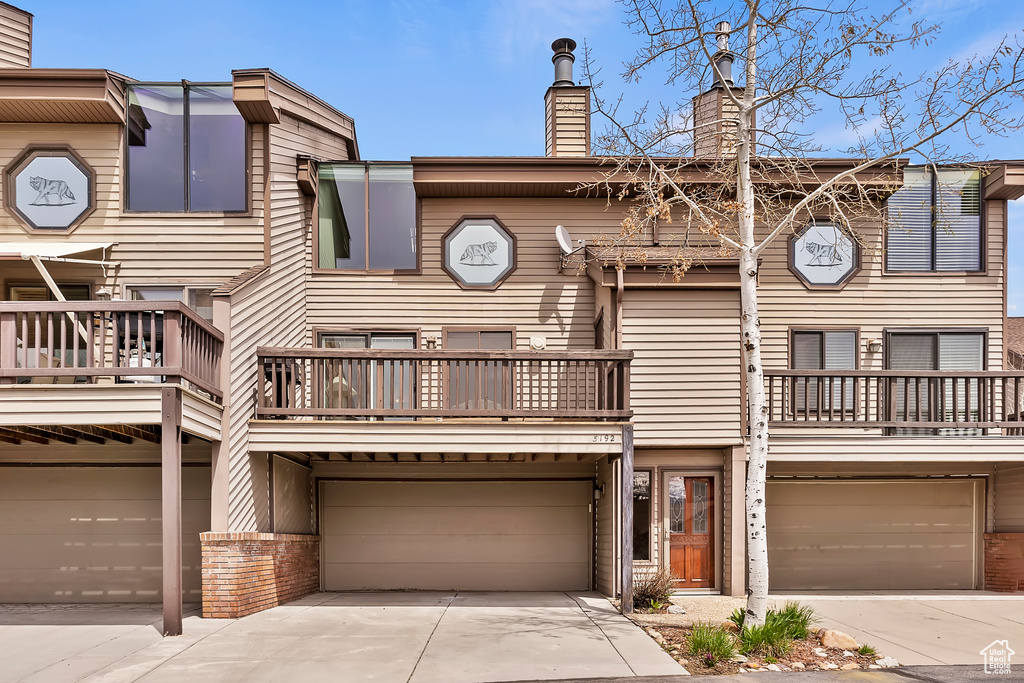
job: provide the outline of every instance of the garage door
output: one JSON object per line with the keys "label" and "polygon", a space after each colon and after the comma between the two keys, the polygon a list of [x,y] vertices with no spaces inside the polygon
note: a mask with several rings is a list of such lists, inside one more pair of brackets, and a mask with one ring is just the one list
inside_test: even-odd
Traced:
{"label": "garage door", "polygon": [[[0,590],[0,602],[160,602],[162,577],[160,467],[4,467],[0,472]],[[208,467],[184,467],[183,472],[183,580],[185,601],[201,601],[201,551],[198,533],[209,530],[210,510],[210,471]]]}
{"label": "garage door", "polygon": [[928,480],[924,481],[769,482],[767,490],[767,516],[771,589],[974,589],[979,531],[977,518],[978,484],[973,481]]}
{"label": "garage door", "polygon": [[589,586],[591,546],[590,542],[592,482],[525,481],[389,482],[324,481],[321,486],[321,529],[323,548],[323,581],[325,590],[398,589],[446,590],[586,590]]}

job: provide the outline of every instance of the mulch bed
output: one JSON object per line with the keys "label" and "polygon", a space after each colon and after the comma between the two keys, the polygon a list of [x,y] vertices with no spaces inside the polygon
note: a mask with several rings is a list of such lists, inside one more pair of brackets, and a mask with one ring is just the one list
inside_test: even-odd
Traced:
{"label": "mulch bed", "polygon": [[[693,675],[726,675],[767,669],[769,664],[773,664],[783,671],[806,670],[838,670],[845,666],[853,670],[851,663],[856,664],[856,669],[880,668],[874,663],[881,655],[870,657],[853,652],[854,657],[844,656],[842,649],[832,649],[823,647],[818,637],[813,634],[806,639],[794,641],[789,652],[785,655],[772,662],[755,655],[749,655],[746,662],[718,662],[709,667],[699,656],[690,653],[685,640],[692,629],[662,626],[655,629],[649,627],[645,629],[672,656]],[[814,649],[823,650],[826,654],[822,656],[816,653]],[[654,636],[655,632],[660,635],[664,643]],[[792,666],[794,663],[802,664],[804,668]]]}

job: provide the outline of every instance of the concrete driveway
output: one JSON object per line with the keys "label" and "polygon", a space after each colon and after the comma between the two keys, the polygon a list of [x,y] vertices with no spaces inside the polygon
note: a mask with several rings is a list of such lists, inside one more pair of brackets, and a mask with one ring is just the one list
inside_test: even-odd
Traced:
{"label": "concrete driveway", "polygon": [[607,601],[594,593],[322,593],[239,620],[204,620],[193,614],[184,620],[184,636],[163,639],[158,634],[159,611],[151,606],[0,606],[0,681],[180,682],[229,681],[373,681],[411,683],[446,683],[590,677],[623,677],[680,674],[683,669],[637,627],[616,613]]}
{"label": "concrete driveway", "polygon": [[902,665],[982,665],[983,661],[980,651],[996,640],[1008,640],[1010,648],[1024,653],[1024,596],[973,591],[961,593],[927,594],[868,594],[771,596],[778,604],[789,597],[815,608],[820,623],[853,635],[859,642],[872,645],[882,653],[896,658]]}

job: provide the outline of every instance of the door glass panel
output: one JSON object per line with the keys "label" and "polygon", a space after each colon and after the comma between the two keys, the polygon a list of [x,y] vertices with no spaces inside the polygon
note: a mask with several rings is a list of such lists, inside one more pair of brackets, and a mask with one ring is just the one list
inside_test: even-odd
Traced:
{"label": "door glass panel", "polygon": [[708,482],[700,480],[691,480],[692,484],[692,533],[697,534],[704,534],[708,533]]}
{"label": "door glass panel", "polygon": [[672,533],[686,533],[685,526],[685,482],[683,477],[669,477],[669,531]]}
{"label": "door glass panel", "polygon": [[651,502],[651,471],[638,471],[634,473],[633,494],[633,560],[650,560],[650,524]]}
{"label": "door glass panel", "polygon": [[[448,393],[449,405],[454,408],[481,410],[503,409],[511,406],[510,389],[506,384],[512,374],[503,372],[503,362],[482,360],[478,361],[456,361],[449,364],[447,371],[449,388]],[[448,330],[446,334],[445,344],[448,349],[467,350],[507,350],[513,348],[512,331],[486,331]]]}

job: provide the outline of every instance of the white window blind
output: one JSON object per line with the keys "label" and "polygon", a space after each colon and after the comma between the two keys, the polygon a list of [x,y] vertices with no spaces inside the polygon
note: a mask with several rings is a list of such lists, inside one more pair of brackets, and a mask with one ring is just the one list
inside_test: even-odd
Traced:
{"label": "white window blind", "polygon": [[887,269],[891,271],[981,271],[980,172],[969,169],[940,169],[937,176],[924,167],[904,169],[904,186],[887,200],[887,230],[886,249]]}

